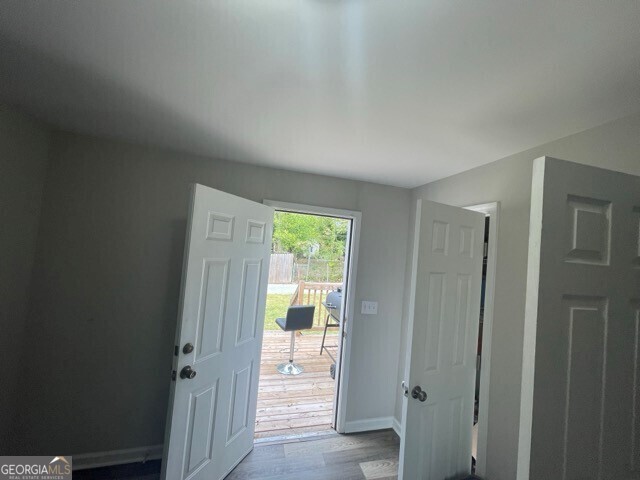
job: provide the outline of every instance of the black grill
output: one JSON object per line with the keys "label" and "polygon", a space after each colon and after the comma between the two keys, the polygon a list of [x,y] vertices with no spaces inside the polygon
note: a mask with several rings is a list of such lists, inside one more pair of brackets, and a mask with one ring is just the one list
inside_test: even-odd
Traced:
{"label": "black grill", "polygon": [[342,291],[333,291],[328,293],[326,297],[325,302],[327,306],[331,306],[331,316],[338,320],[340,319],[340,315],[342,304]]}

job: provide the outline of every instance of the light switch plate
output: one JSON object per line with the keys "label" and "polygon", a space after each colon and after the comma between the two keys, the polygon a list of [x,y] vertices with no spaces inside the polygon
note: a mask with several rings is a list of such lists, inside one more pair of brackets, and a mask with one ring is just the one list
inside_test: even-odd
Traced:
{"label": "light switch plate", "polygon": [[376,315],[377,313],[378,306],[378,302],[372,301],[362,301],[361,308],[361,314],[366,315]]}

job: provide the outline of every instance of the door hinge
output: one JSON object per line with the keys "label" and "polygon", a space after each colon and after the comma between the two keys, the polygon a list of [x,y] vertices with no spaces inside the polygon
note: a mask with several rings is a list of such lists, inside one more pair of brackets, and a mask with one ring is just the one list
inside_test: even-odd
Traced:
{"label": "door hinge", "polygon": [[176,376],[177,374],[176,370],[173,370],[171,376],[172,381],[175,381],[176,380]]}
{"label": "door hinge", "polygon": [[174,350],[174,356],[178,357],[177,356],[179,355],[179,346],[177,345],[175,345]]}

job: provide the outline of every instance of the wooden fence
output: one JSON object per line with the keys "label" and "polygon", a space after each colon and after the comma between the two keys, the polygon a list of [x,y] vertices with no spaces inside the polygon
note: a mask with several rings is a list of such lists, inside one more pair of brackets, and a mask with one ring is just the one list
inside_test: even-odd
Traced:
{"label": "wooden fence", "polygon": [[294,255],[291,253],[272,253],[270,257],[269,277],[268,284],[285,284],[292,283],[293,279]]}
{"label": "wooden fence", "polygon": [[342,283],[316,282],[311,282],[299,281],[298,286],[291,299],[290,305],[316,305],[315,311],[314,328],[324,328],[325,320],[327,312],[322,303],[329,292],[337,290],[337,288],[342,287]]}

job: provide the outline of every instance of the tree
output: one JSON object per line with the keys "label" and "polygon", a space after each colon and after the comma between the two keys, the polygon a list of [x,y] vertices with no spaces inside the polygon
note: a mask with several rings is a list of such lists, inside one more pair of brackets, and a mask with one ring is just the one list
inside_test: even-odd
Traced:
{"label": "tree", "polygon": [[343,258],[345,254],[347,231],[349,224],[348,220],[323,216],[282,212],[275,212],[272,252],[277,253],[292,253],[298,258],[307,258],[314,247],[318,249],[313,253],[313,257],[326,260],[338,260]]}

